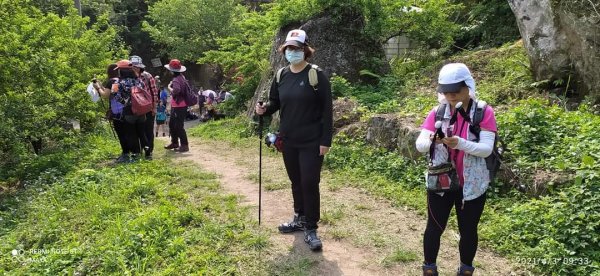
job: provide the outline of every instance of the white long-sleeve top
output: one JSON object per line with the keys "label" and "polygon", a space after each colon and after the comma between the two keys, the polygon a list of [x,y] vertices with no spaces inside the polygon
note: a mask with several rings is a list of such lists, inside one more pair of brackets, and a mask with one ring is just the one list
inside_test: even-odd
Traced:
{"label": "white long-sleeve top", "polygon": [[[468,154],[484,158],[489,156],[492,152],[495,138],[495,133],[490,131],[482,130],[481,129],[479,142],[468,141],[464,138],[458,137],[458,144],[453,149],[461,150]],[[423,128],[420,134],[416,141],[416,146],[418,151],[424,153],[429,151],[432,142],[430,136],[431,138],[434,133],[431,131]]]}

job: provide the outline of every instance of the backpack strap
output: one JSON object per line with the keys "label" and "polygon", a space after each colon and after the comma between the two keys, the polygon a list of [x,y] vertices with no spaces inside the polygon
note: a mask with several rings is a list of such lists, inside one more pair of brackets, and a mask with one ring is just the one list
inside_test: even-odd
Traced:
{"label": "backpack strap", "polygon": [[487,103],[484,101],[475,101],[476,105],[475,110],[471,124],[470,129],[471,132],[475,135],[476,139],[475,141],[479,141],[479,135],[481,131],[481,129],[480,124],[484,117],[486,108],[487,108]]}
{"label": "backpack strap", "polygon": [[[435,116],[435,121],[441,121],[444,119],[445,113],[447,106],[447,104],[439,104],[437,108]],[[430,157],[429,159],[430,165],[433,165],[433,161],[435,156],[435,150],[436,144],[432,142],[429,153]],[[448,150],[448,162],[451,162],[450,155],[450,150],[444,143],[444,147]]]}
{"label": "backpack strap", "polygon": [[487,103],[484,101],[476,101],[476,107],[475,112],[473,116],[472,124],[475,125],[479,126],[480,122],[482,121],[485,114],[485,111],[487,107]]}
{"label": "backpack strap", "polygon": [[288,67],[286,66],[287,67],[283,67],[279,69],[278,70],[276,73],[276,83],[279,84],[283,70]]}
{"label": "backpack strap", "polygon": [[445,115],[446,107],[447,109],[447,104],[439,104],[437,110],[436,109],[435,122],[443,120]]}
{"label": "backpack strap", "polygon": [[310,64],[311,68],[309,70],[308,75],[309,79],[309,83],[313,88],[315,92],[316,93],[318,89],[318,77],[317,72],[318,66],[314,64]]}
{"label": "backpack strap", "polygon": [[[316,93],[318,89],[318,77],[317,72],[318,66],[314,64],[310,64],[311,68],[310,68],[308,73],[309,83],[313,88],[314,92]],[[287,66],[281,68],[277,70],[275,77],[277,85],[280,81],[283,70],[288,67]]]}

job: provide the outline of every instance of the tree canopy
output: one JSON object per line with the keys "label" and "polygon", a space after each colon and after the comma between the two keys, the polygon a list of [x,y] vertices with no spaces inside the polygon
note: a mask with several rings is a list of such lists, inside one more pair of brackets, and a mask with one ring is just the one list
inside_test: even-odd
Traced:
{"label": "tree canopy", "polygon": [[82,122],[84,127],[93,125],[98,119],[98,109],[85,90],[85,85],[90,82],[95,74],[102,74],[108,64],[113,62],[117,56],[123,55],[122,46],[118,43],[115,29],[107,24],[106,16],[90,28],[86,26],[88,19],[80,17],[74,9],[70,8],[65,16],[60,16],[52,12],[45,13],[23,0],[14,1],[4,1],[0,8],[0,34],[0,71],[0,117],[4,121],[0,126],[0,163],[2,167],[19,162],[30,153],[30,141],[42,141],[59,140],[69,137],[70,133],[63,129],[64,124],[74,119]]}
{"label": "tree canopy", "polygon": [[182,60],[195,61],[206,51],[218,48],[217,40],[231,35],[233,30],[231,26],[239,18],[243,8],[237,5],[235,0],[164,0],[157,2],[149,8],[148,21],[144,22],[143,27],[156,42],[164,46],[163,52],[168,55]]}

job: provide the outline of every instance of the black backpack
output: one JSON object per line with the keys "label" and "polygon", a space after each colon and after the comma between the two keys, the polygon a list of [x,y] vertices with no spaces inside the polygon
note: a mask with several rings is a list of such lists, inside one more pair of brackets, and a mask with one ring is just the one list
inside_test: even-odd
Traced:
{"label": "black backpack", "polygon": [[[504,150],[504,145],[497,132],[495,135],[494,144],[492,152],[489,156],[485,158],[487,168],[490,174],[490,183],[494,182],[496,175],[500,168],[502,161],[502,153]],[[469,124],[469,129],[476,137],[475,142],[479,142],[479,137],[481,130],[480,124],[484,117],[487,104],[485,101],[474,101],[476,108],[472,120],[466,117],[466,119]],[[436,121],[441,121],[444,117],[447,104],[440,104],[436,112]]]}

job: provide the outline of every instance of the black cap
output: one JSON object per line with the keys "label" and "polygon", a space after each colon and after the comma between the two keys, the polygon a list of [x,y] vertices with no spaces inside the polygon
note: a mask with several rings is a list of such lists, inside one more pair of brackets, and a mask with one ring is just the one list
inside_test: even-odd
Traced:
{"label": "black cap", "polygon": [[465,82],[464,81],[460,81],[462,82],[447,84],[439,84],[437,90],[438,93],[459,93],[462,87],[466,87],[467,86]]}

